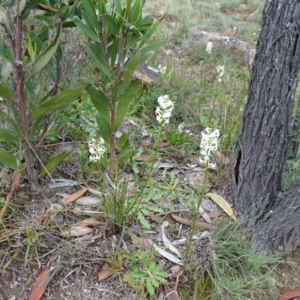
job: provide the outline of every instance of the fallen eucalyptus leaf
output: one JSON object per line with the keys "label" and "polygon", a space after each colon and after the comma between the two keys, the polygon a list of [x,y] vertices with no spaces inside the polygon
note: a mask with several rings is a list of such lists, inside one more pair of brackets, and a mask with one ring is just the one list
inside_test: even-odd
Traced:
{"label": "fallen eucalyptus leaf", "polygon": [[208,196],[210,198],[224,210],[228,215],[230,217],[235,221],[237,221],[237,220],[230,205],[229,204],[224,198],[217,194],[213,193],[207,193],[206,196]]}
{"label": "fallen eucalyptus leaf", "polygon": [[153,245],[153,246],[155,249],[159,254],[167,259],[172,262],[176,264],[183,265],[182,261],[172,254],[164,250],[155,244],[154,244],[152,240],[148,240],[151,245]]}
{"label": "fallen eucalyptus leaf", "polygon": [[87,188],[83,188],[83,189],[77,192],[72,194],[68,197],[67,198],[64,203],[64,207],[65,206],[75,201],[82,196],[87,192]]}
{"label": "fallen eucalyptus leaf", "polygon": [[300,297],[300,288],[294,288],[296,289],[292,289],[286,292],[282,295],[281,296],[279,300],[292,300],[292,299]]}
{"label": "fallen eucalyptus leaf", "polygon": [[68,229],[63,230],[60,234],[63,237],[78,237],[86,235],[91,233],[92,231],[93,233],[93,229],[89,227],[74,225],[73,225]]}
{"label": "fallen eucalyptus leaf", "polygon": [[94,217],[92,217],[82,220],[79,221],[74,225],[79,226],[87,227],[90,226],[95,226],[103,224],[104,222],[99,220]]}
{"label": "fallen eucalyptus leaf", "polygon": [[115,270],[116,269],[112,267],[108,267],[110,268],[107,268],[103,270],[98,273],[98,279],[99,281],[104,280],[112,275],[113,275],[113,274]]}
{"label": "fallen eucalyptus leaf", "polygon": [[199,211],[200,214],[202,218],[203,216],[203,218],[206,222],[211,224],[211,220],[209,216],[205,211],[201,205],[200,204]]}
{"label": "fallen eucalyptus leaf", "polygon": [[168,221],[164,221],[161,226],[162,241],[163,241],[165,247],[174,253],[180,258],[182,258],[181,254],[180,253],[177,249],[167,237],[165,233],[165,226],[166,228],[169,224]]}
{"label": "fallen eucalyptus leaf", "polygon": [[[191,222],[188,220],[173,214],[171,214],[172,218],[177,221],[177,222],[187,226],[191,226]],[[210,224],[205,223],[207,222],[197,222],[196,225],[197,228],[201,228],[206,230],[210,230],[212,229],[212,225]]]}
{"label": "fallen eucalyptus leaf", "polygon": [[29,300],[40,300],[45,291],[50,280],[50,268],[46,267],[41,271],[36,280],[32,289],[31,293],[29,297]]}
{"label": "fallen eucalyptus leaf", "polygon": [[74,202],[77,204],[88,206],[92,206],[101,205],[101,200],[97,198],[90,196],[84,196],[79,198]]}

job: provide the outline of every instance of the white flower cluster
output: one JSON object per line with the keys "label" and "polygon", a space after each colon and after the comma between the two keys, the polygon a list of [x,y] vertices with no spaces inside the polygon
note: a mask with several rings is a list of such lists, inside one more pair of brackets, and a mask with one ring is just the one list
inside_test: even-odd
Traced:
{"label": "white flower cluster", "polygon": [[199,162],[201,163],[208,163],[208,166],[213,169],[216,169],[216,165],[210,162],[211,151],[212,152],[218,149],[219,138],[220,134],[218,129],[212,130],[211,128],[207,127],[206,129],[201,132],[200,154]]}
{"label": "white flower cluster", "polygon": [[159,64],[157,68],[159,69],[157,70],[161,73],[160,74],[164,75],[166,73],[167,67],[160,64]]}
{"label": "white flower cluster", "polygon": [[168,95],[164,95],[159,97],[158,100],[159,107],[156,108],[156,117],[157,121],[163,125],[169,124],[169,120],[171,116],[173,108],[174,108],[174,103],[170,100]]}
{"label": "white flower cluster", "polygon": [[89,150],[90,154],[91,154],[89,159],[91,162],[95,162],[101,159],[101,158],[105,152],[104,142],[103,138],[99,138],[99,139],[92,138],[92,140],[88,142],[89,146]]}
{"label": "white flower cluster", "polygon": [[224,65],[218,65],[216,68],[218,75],[218,82],[222,82],[222,78],[224,75]]}
{"label": "white flower cluster", "polygon": [[212,53],[213,43],[209,41],[207,42],[206,51],[209,55],[210,54]]}

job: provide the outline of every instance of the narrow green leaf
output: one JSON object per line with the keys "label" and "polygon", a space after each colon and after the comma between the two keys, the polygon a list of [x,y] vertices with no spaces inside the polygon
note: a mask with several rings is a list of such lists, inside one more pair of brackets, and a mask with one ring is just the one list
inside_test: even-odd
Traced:
{"label": "narrow green leaf", "polygon": [[61,92],[58,95],[54,96],[36,108],[32,114],[31,119],[32,121],[50,114],[59,110],[67,106],[73,101],[79,98],[83,92],[86,88],[86,85],[81,85],[76,88],[72,89],[68,89]]}
{"label": "narrow green leaf", "polygon": [[20,131],[21,133],[19,125],[9,116],[3,112],[1,110],[0,113],[0,117],[1,117],[13,127],[18,137],[20,137]]}
{"label": "narrow green leaf", "polygon": [[132,1],[131,0],[127,0],[127,10],[126,11],[128,16],[128,20],[132,19],[131,18],[131,5]]}
{"label": "narrow green leaf", "polygon": [[82,0],[81,2],[84,9],[89,19],[93,25],[96,29],[96,31],[99,31],[100,29],[99,22],[98,24],[97,16],[95,10],[96,10],[94,5],[92,1],[88,0]]}
{"label": "narrow green leaf", "polygon": [[87,36],[93,40],[99,43],[101,42],[100,39],[96,33],[93,28],[88,27],[87,25],[82,22],[78,20],[74,20],[75,23],[78,28]]}
{"label": "narrow green leaf", "polygon": [[132,82],[128,89],[124,92],[122,96],[121,96],[117,106],[115,124],[115,131],[117,131],[119,127],[125,118],[128,107],[128,106],[133,99],[139,87],[139,83],[135,81],[133,82]]}
{"label": "narrow green leaf", "polygon": [[38,174],[38,178],[40,178],[54,170],[71,152],[63,152],[53,157],[46,163],[45,168],[41,169],[43,170]]}
{"label": "narrow green leaf", "polygon": [[0,149],[0,163],[2,163],[11,168],[15,170],[19,169],[18,168],[18,161],[16,157],[8,152],[4,149]]}
{"label": "narrow green leaf", "polygon": [[14,96],[13,95],[13,94],[7,87],[0,83],[0,97],[2,97],[7,99],[12,100]]}
{"label": "narrow green leaf", "polygon": [[112,34],[115,36],[117,36],[119,33],[119,29],[116,23],[113,18],[109,15],[102,15],[101,18],[104,24],[105,25],[106,25],[111,33]]}
{"label": "narrow green leaf", "polygon": [[96,118],[99,128],[100,131],[103,138],[105,142],[110,143],[111,134],[111,130],[110,125],[108,121],[105,117],[100,115]]}
{"label": "narrow green leaf", "polygon": [[49,25],[52,26],[53,24],[53,22],[47,17],[43,15],[35,15],[34,18],[41,21],[45,22]]}
{"label": "narrow green leaf", "polygon": [[130,59],[126,65],[126,68],[123,76],[123,80],[126,81],[131,78],[133,74],[137,67],[141,62],[142,61],[141,58],[142,57],[140,53],[138,53]]}
{"label": "narrow green leaf", "polygon": [[112,44],[108,49],[108,55],[109,55],[112,66],[115,65],[117,56],[119,52],[119,48],[123,45],[121,45],[121,41],[120,38],[116,38]]}
{"label": "narrow green leaf", "polygon": [[0,56],[1,56],[6,60],[10,62],[12,65],[14,62],[14,57],[11,51],[7,45],[5,44],[4,39],[3,40],[0,36]]}
{"label": "narrow green leaf", "polygon": [[116,145],[117,148],[121,148],[125,143],[127,141],[131,134],[131,132],[126,132],[128,133],[123,133],[121,137],[117,140]]}
{"label": "narrow green leaf", "polygon": [[146,288],[148,292],[150,295],[151,296],[155,295],[154,294],[154,288],[150,279],[147,278],[146,281]]}
{"label": "narrow green leaf", "polygon": [[29,80],[25,83],[26,91],[25,89],[26,95],[26,96],[29,101],[30,102],[34,104],[36,103],[36,94],[35,87],[32,82],[33,81]]}
{"label": "narrow green leaf", "polygon": [[59,44],[60,39],[62,31],[62,24],[60,23],[57,35],[53,43],[49,46],[38,56],[33,64],[31,69],[25,78],[25,82],[44,68],[53,56],[54,55]]}
{"label": "narrow green leaf", "polygon": [[142,4],[140,0],[136,0],[132,8],[132,16],[131,20],[129,20],[131,24],[135,24],[134,25],[139,21],[141,20],[142,14]]}
{"label": "narrow green leaf", "polygon": [[14,144],[19,140],[17,139],[18,135],[16,131],[6,128],[0,128],[0,141],[1,141],[5,142],[11,146],[12,145]]}
{"label": "narrow green leaf", "polygon": [[19,1],[18,10],[18,14],[21,15],[26,6],[26,0],[21,0]]}
{"label": "narrow green leaf", "polygon": [[94,64],[98,67],[101,73],[105,76],[110,77],[111,74],[103,59],[104,59],[104,56],[102,56],[102,53],[100,49],[96,49],[96,47],[92,45],[88,45],[88,43],[85,47],[85,49],[87,53],[92,60]]}
{"label": "narrow green leaf", "polygon": [[144,54],[150,51],[152,51],[165,45],[166,43],[166,41],[158,41],[156,42],[155,42],[151,44],[148,46],[147,46],[140,50],[140,52]]}
{"label": "narrow green leaf", "polygon": [[98,90],[92,86],[90,86],[87,88],[87,92],[90,94],[92,102],[99,113],[101,115],[109,119],[109,104],[107,99],[105,95],[99,90]]}
{"label": "narrow green leaf", "polygon": [[114,2],[115,6],[115,10],[120,16],[121,14],[122,8],[120,0],[116,0]]}
{"label": "narrow green leaf", "polygon": [[157,22],[152,25],[152,26],[143,37],[143,38],[139,45],[138,46],[139,50],[140,49],[144,46],[144,44],[148,42],[148,41],[155,32],[159,26],[160,24],[161,23]]}

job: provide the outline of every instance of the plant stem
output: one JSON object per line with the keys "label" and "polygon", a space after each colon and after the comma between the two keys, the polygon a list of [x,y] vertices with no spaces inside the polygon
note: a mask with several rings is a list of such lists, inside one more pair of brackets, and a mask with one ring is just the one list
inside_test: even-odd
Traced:
{"label": "plant stem", "polygon": [[110,179],[114,181],[116,174],[116,158],[115,139],[115,134],[114,130],[116,114],[116,108],[115,104],[112,104],[111,107],[111,120],[110,125],[111,129],[110,142],[110,162],[108,176],[109,174]]}
{"label": "plant stem", "polygon": [[192,219],[191,226],[191,230],[190,234],[188,238],[185,256],[184,261],[184,270],[186,267],[186,263],[191,260],[190,259],[192,242],[192,239],[196,229],[196,223],[198,222],[199,214],[199,209],[203,199],[206,188],[206,184],[208,173],[208,162],[206,162],[203,185],[201,192],[201,194],[198,200],[196,208],[195,215]]}
{"label": "plant stem", "polygon": [[[18,100],[19,114],[21,126],[22,136],[24,149],[25,151],[24,155],[25,163],[27,174],[29,180],[35,187],[39,186],[36,175],[34,169],[34,165],[32,159],[30,148],[28,144],[29,143],[28,124],[26,114],[25,101],[24,84],[24,80],[22,62],[22,38],[23,22],[22,17],[19,13],[17,16],[16,47],[16,53],[15,62],[14,66],[16,70],[17,84]],[[18,7],[19,7],[20,2],[19,0]]]}

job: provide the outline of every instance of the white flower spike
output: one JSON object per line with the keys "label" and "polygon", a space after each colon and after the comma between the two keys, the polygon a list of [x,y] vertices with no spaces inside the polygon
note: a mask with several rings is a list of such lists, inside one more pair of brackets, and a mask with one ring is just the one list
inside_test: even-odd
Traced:
{"label": "white flower spike", "polygon": [[212,53],[213,43],[209,41],[207,42],[206,51],[209,55],[210,54]]}
{"label": "white flower spike", "polygon": [[94,138],[92,138],[91,141],[88,142],[89,146],[89,150],[90,154],[91,154],[89,159],[91,162],[95,162],[101,159],[101,158],[105,152],[104,142],[103,138],[99,138],[98,140]]}
{"label": "white flower spike", "polygon": [[169,124],[169,120],[171,116],[173,108],[174,108],[174,103],[170,100],[168,95],[164,95],[159,97],[158,100],[159,107],[156,108],[156,118],[158,122],[164,126],[164,125]]}
{"label": "white flower spike", "polygon": [[224,65],[218,65],[216,68],[218,75],[218,82],[222,82],[222,78],[224,75]]}
{"label": "white flower spike", "polygon": [[216,169],[216,165],[210,162],[211,151],[212,152],[216,150],[217,150],[218,146],[220,133],[218,129],[212,130],[211,128],[207,127],[206,129],[201,132],[200,154],[199,162],[207,164],[208,162],[208,166],[212,169]]}

